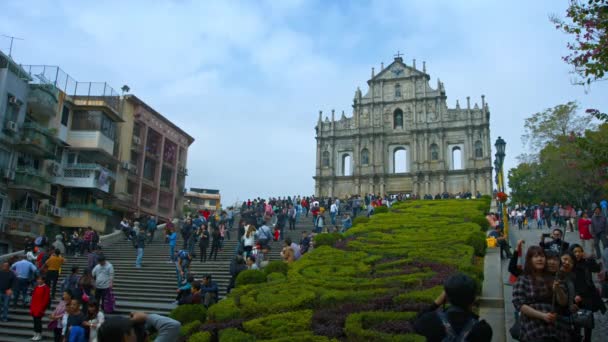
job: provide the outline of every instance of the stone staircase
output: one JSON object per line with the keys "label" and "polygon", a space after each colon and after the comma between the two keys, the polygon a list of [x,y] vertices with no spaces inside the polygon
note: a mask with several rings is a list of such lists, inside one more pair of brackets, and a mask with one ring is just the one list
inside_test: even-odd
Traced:
{"label": "stone staircase", "polygon": [[[175,307],[174,302],[176,294],[176,276],[175,265],[169,262],[169,245],[164,243],[164,237],[157,233],[155,241],[147,245],[144,251],[143,264],[141,269],[135,268],[136,249],[117,232],[111,242],[107,239],[101,243],[104,244],[103,252],[107,259],[114,267],[115,271],[114,292],[116,299],[116,314],[125,315],[133,311],[141,311],[166,315]],[[232,232],[232,240],[224,240],[224,247],[217,257],[217,261],[208,261],[202,264],[197,257],[191,264],[191,272],[197,277],[207,274],[212,274],[214,281],[218,284],[220,298],[224,298],[230,279],[229,267],[231,261],[234,257],[237,244],[235,227]],[[29,314],[29,308],[13,308],[11,300],[8,322],[0,322],[0,342],[27,341],[33,336],[33,322]],[[47,315],[43,320],[43,334],[44,340],[49,341],[53,340],[52,333],[45,328],[49,321],[48,316],[56,306],[60,297],[60,285],[64,277],[69,274],[72,266],[79,266],[81,273],[87,266],[87,256],[75,257],[67,257],[67,263],[63,269],[57,288],[56,298],[52,301],[51,309],[47,310]],[[299,242],[302,229],[310,231],[312,226],[311,217],[301,217],[294,231],[284,230],[285,237],[290,236],[294,242]],[[271,242],[271,260],[280,260],[280,252],[283,242]],[[177,248],[181,248],[184,243],[178,239]]]}

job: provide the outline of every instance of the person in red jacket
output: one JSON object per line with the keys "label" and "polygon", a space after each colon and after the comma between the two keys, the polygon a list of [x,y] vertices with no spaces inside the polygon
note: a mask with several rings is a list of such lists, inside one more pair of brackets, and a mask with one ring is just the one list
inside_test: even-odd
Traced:
{"label": "person in red jacket", "polygon": [[32,295],[30,307],[30,314],[33,318],[34,324],[34,337],[31,339],[34,341],[40,341],[42,338],[42,319],[44,316],[46,310],[50,304],[50,290],[49,286],[45,284],[45,279],[43,275],[38,275],[36,279],[37,285],[34,289]]}
{"label": "person in red jacket", "polygon": [[591,251],[592,257],[595,253],[593,246],[593,237],[590,231],[591,219],[589,219],[587,213],[583,212],[581,217],[578,221],[578,226],[579,234],[584,250]]}

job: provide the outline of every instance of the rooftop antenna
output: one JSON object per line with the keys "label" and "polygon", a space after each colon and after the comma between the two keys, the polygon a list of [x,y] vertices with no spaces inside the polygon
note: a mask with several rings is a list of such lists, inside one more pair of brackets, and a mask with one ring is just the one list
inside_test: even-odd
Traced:
{"label": "rooftop antenna", "polygon": [[18,40],[23,40],[25,39],[13,36],[6,35],[2,34],[2,36],[10,39],[9,53],[8,56],[12,58],[12,51],[13,43],[15,39]]}

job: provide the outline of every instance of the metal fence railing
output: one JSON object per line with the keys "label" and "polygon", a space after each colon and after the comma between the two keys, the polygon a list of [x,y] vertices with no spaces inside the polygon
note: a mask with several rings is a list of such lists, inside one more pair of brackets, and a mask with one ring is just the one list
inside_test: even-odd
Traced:
{"label": "metal fence railing", "polygon": [[78,82],[57,66],[43,65],[22,65],[22,68],[28,73],[32,80],[31,83],[36,84],[41,84],[52,85],[63,91],[67,95],[73,98],[76,103],[80,105],[104,105],[113,109],[116,113],[120,115],[119,104],[120,99],[118,94],[110,85],[105,82]]}

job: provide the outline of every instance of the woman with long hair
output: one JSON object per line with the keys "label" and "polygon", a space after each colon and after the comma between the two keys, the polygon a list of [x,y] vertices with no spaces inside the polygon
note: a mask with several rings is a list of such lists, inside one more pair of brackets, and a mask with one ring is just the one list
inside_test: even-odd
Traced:
{"label": "woman with long hair", "polygon": [[244,259],[251,255],[252,250],[255,243],[255,237],[256,229],[254,225],[250,224],[249,223],[246,227],[246,231],[242,238],[244,255]]}
{"label": "woman with long hair", "polygon": [[539,246],[531,246],[526,253],[524,272],[518,279],[513,288],[513,303],[516,310],[520,312],[519,323],[520,321],[520,341],[524,342],[529,341],[569,341],[570,337],[566,328],[563,324],[558,324],[556,311],[554,305],[554,291],[559,287],[558,283],[554,281],[554,277],[546,271],[546,260],[545,251]]}
{"label": "woman with long hair", "polygon": [[[593,281],[592,274],[600,271],[600,266],[593,257],[590,257],[584,253],[583,247],[577,244],[571,244],[569,251],[574,255],[576,264],[573,271],[574,277],[574,284],[576,295],[575,300],[575,304],[581,309],[589,310],[593,312],[601,311],[602,313],[606,313],[606,307],[597,290]],[[591,341],[591,336],[593,327],[587,327],[583,329],[584,331],[584,342]]]}

